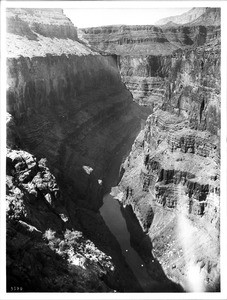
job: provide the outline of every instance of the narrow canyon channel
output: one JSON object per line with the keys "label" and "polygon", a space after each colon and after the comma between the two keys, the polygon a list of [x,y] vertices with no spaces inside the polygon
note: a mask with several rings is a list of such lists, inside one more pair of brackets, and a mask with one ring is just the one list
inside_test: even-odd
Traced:
{"label": "narrow canyon channel", "polygon": [[[130,234],[127,227],[126,222],[121,210],[124,209],[121,204],[108,193],[104,196],[103,200],[103,204],[101,208],[100,207],[100,212],[106,224],[114,236],[115,236],[119,243],[123,254],[128,264],[142,287],[143,291],[151,291],[152,287],[152,284],[156,285],[156,281],[152,282],[151,278],[147,272],[144,261],[142,259],[139,254],[135,251],[131,245],[130,240]],[[131,211],[132,215],[134,213]]]}

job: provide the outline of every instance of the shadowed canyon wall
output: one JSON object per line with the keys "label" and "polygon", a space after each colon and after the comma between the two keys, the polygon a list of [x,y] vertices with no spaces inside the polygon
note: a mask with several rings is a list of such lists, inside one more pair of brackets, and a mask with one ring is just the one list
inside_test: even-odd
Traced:
{"label": "shadowed canyon wall", "polygon": [[7,289],[12,292],[15,286],[20,287],[25,291],[77,291],[81,292],[104,291],[141,291],[140,286],[123,258],[119,245],[106,226],[98,211],[101,204],[103,193],[107,186],[116,183],[121,160],[116,165],[115,171],[108,175],[115,153],[126,154],[127,143],[132,144],[141,127],[141,118],[146,118],[148,114],[132,101],[131,95],[122,82],[117,66],[116,56],[102,56],[85,45],[78,39],[76,29],[59,9],[8,9],[7,34],[7,109],[8,113],[7,134],[7,230]]}
{"label": "shadowed canyon wall", "polygon": [[[115,57],[109,56],[104,57],[96,53],[83,53],[84,47],[82,44],[76,54],[73,48],[71,54],[65,55],[48,54],[44,56],[23,57],[9,58],[7,64],[8,79],[7,104],[9,113],[13,115],[17,124],[22,143],[37,156],[45,154],[54,171],[56,176],[74,181],[73,185],[76,190],[76,195],[86,203],[86,198],[94,198],[96,191],[98,199],[101,186],[97,180],[105,180],[105,171],[111,159],[111,154],[118,151],[122,142],[135,136],[140,128],[140,116],[139,109],[131,100],[130,94],[123,85],[117,68]],[[94,183],[90,178],[96,178]],[[111,124],[107,128],[106,124]]]}
{"label": "shadowed canyon wall", "polygon": [[[117,151],[123,140],[128,139],[140,128],[140,119],[134,113],[138,110],[131,100],[130,94],[121,83],[119,75],[114,58],[90,55],[91,56],[81,56],[41,57],[12,59],[8,60],[8,83],[10,87],[8,91],[8,111],[20,122],[21,140],[30,150],[40,157],[44,152],[49,162],[55,170],[56,176],[67,177],[66,181],[70,179],[77,190],[76,192],[81,198],[90,197],[94,198],[95,190],[99,191],[101,189],[97,179],[104,180],[106,167],[110,162],[111,152]],[[88,182],[94,176],[86,173],[82,166],[92,167],[96,182]],[[109,128],[105,126],[110,123]]]}

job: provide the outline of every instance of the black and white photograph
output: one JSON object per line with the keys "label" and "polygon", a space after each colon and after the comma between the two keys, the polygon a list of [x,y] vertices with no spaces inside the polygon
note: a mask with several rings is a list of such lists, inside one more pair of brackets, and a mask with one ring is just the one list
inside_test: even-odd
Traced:
{"label": "black and white photograph", "polygon": [[4,19],[1,40],[2,65],[1,104],[1,234],[1,273],[4,278],[1,284],[2,299],[37,299],[38,294],[46,299],[117,299],[133,299],[138,298],[145,299],[226,299],[226,219],[226,128],[226,85],[222,83],[225,76],[226,53],[222,48],[225,42],[222,25],[227,6],[221,1],[212,2],[168,1],[6,1],[1,7],[1,15]]}

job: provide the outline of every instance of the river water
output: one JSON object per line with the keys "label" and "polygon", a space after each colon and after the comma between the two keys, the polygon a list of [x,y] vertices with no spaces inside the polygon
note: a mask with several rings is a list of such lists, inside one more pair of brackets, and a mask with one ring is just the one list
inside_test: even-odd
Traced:
{"label": "river water", "polygon": [[[103,205],[100,209],[100,212],[106,224],[109,228],[113,235],[115,236],[119,243],[123,254],[128,264],[141,286],[144,291],[152,291],[152,279],[148,274],[144,262],[140,256],[132,247],[130,243],[130,234],[127,228],[126,222],[122,214],[121,210],[122,205],[109,194],[106,194],[103,199]],[[155,284],[155,280],[153,283]]]}

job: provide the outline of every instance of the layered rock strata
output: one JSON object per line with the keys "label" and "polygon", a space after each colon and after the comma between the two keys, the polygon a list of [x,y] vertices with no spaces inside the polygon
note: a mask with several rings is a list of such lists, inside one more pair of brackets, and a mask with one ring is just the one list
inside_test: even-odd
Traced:
{"label": "layered rock strata", "polygon": [[170,64],[169,58],[164,56],[135,56],[118,56],[118,66],[121,74],[122,80],[125,84],[132,94],[134,100],[141,105],[152,107],[158,103],[162,102],[162,100],[168,89],[168,82],[165,78],[168,76],[168,72]]}
{"label": "layered rock strata", "polygon": [[109,26],[85,28],[80,29],[79,35],[88,41],[91,46],[99,50],[124,56],[131,55],[166,55],[170,54],[177,49],[184,49],[185,47],[202,45],[220,36],[220,8],[195,8],[175,19],[164,20],[156,25],[127,25]]}
{"label": "layered rock strata", "polygon": [[[7,109],[15,118],[22,144],[36,155],[41,156],[45,154],[56,175],[74,182],[76,193],[86,203],[91,196],[94,200],[95,194],[99,195],[102,187],[97,180],[105,180],[106,170],[111,161],[111,153],[115,153],[120,150],[122,143],[135,137],[135,132],[140,129],[140,117],[139,108],[131,102],[130,94],[123,85],[117,68],[115,57],[109,56],[104,57],[87,49],[89,53],[82,52],[85,46],[81,45],[77,53],[73,47],[70,54],[58,56],[48,54],[44,56],[20,57],[9,58],[7,62],[7,81],[9,87],[7,93]],[[40,44],[46,52],[46,44]]]}
{"label": "layered rock strata", "polygon": [[[161,112],[157,111],[148,121],[147,125],[136,141],[128,158],[124,165],[125,172],[120,184],[120,199],[126,205],[131,205],[138,218],[143,229],[148,232],[153,245],[153,254],[159,261],[168,277],[181,284],[188,291],[214,291],[218,290],[220,266],[219,261],[219,218],[220,214],[219,203],[220,192],[219,187],[219,158],[216,152],[218,139],[202,132],[191,131],[184,128],[171,133],[171,138],[154,119],[162,118]],[[172,129],[178,127],[176,116],[170,114],[168,118]],[[195,287],[191,273],[192,271],[199,281],[199,286]],[[209,141],[213,137],[213,144]]]}
{"label": "layered rock strata", "polygon": [[119,185],[118,198],[126,205],[131,205],[138,218],[143,229],[147,231],[153,245],[153,254],[160,261],[167,276],[180,284],[188,291],[216,291],[220,290],[219,237],[220,207],[220,102],[220,45],[218,42],[211,45],[207,44],[203,47],[198,47],[194,50],[180,51],[175,52],[173,56],[164,58],[169,62],[165,66],[169,66],[169,74],[166,80],[166,90],[161,100],[153,103],[153,113],[148,117],[145,127],[138,136],[133,146],[130,154],[123,166],[124,174]]}
{"label": "layered rock strata", "polygon": [[99,51],[104,51],[117,54],[118,58],[118,66],[123,80],[127,88],[130,90],[135,101],[143,105],[151,105],[152,103],[160,102],[164,94],[168,89],[168,78],[170,65],[173,58],[177,56],[176,50],[185,49],[196,49],[209,44],[213,47],[220,39],[220,8],[196,8],[176,18],[178,24],[168,20],[164,21],[158,26],[151,25],[129,26],[108,26],[102,27],[81,29],[80,34],[91,46]]}
{"label": "layered rock strata", "polygon": [[[7,238],[7,259],[8,267],[7,276],[8,292],[15,286],[21,287],[26,291],[141,291],[140,287],[121,254],[119,245],[108,229],[97,211],[101,204],[104,188],[111,183],[118,173],[119,160],[110,176],[110,168],[113,163],[113,154],[124,155],[126,150],[125,143],[132,143],[140,128],[140,121],[143,114],[138,106],[131,101],[131,96],[122,82],[118,71],[116,57],[112,56],[102,56],[88,47],[78,39],[76,30],[70,21],[63,15],[62,10],[18,9],[7,10],[8,41],[7,78],[7,110],[13,117],[9,119],[7,137],[8,146],[7,159],[7,198],[9,209],[7,213],[7,226],[9,234]],[[47,159],[48,169],[43,158]]]}
{"label": "layered rock strata", "polygon": [[[155,23],[158,26],[160,26],[168,24],[173,24],[177,25],[182,24],[194,24],[194,23],[207,26],[208,25],[220,25],[220,8],[200,7],[196,7],[180,15],[174,16],[169,17],[161,19]],[[206,20],[206,24],[202,24],[203,20]],[[208,19],[210,19],[210,22],[208,22],[207,23]]]}

